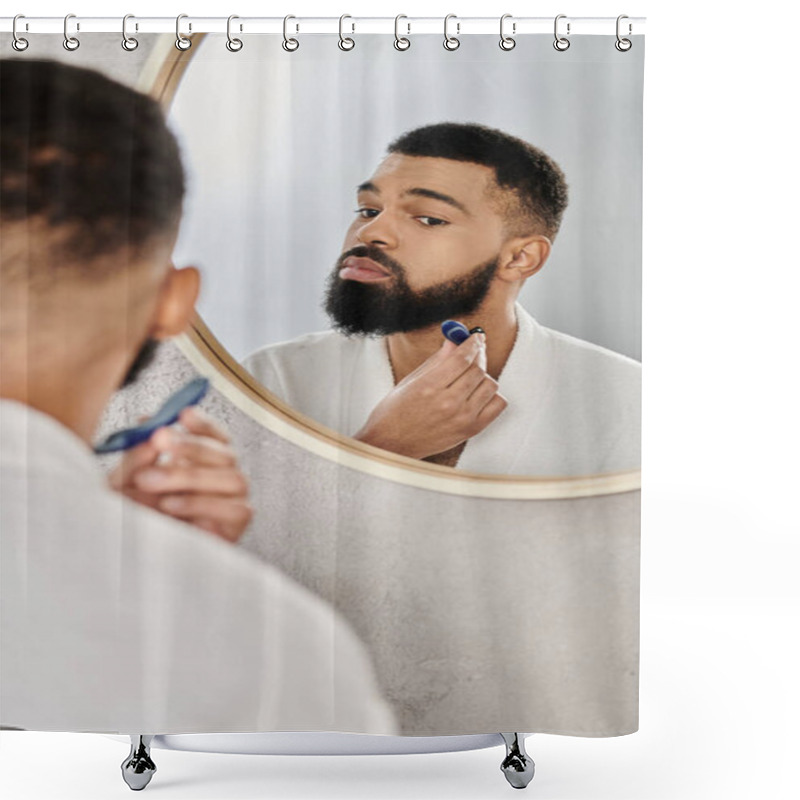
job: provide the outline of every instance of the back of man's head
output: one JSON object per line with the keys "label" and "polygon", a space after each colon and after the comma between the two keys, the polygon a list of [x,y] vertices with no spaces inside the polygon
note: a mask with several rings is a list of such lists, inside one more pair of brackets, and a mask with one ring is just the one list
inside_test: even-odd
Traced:
{"label": "back of man's head", "polygon": [[92,71],[53,62],[0,59],[0,224],[8,224],[24,220],[35,221],[53,234],[54,257],[44,263],[28,264],[26,269],[46,271],[71,270],[87,278],[101,278],[117,265],[101,257],[125,249],[134,257],[145,251],[154,239],[170,234],[178,223],[184,191],[184,176],[176,141],[168,129],[156,101]]}
{"label": "back of man's head", "polygon": [[86,437],[111,392],[134,375],[153,352],[156,341],[183,332],[190,322],[199,286],[199,276],[195,268],[171,269],[170,257],[179,226],[184,189],[184,174],[176,141],[167,127],[159,105],[152,99],[92,71],[53,62],[0,59],[0,368],[0,397],[26,403],[54,416]]}

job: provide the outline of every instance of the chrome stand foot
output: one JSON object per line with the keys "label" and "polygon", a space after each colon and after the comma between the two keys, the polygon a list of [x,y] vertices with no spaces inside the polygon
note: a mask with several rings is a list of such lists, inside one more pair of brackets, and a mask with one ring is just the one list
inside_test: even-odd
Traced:
{"label": "chrome stand foot", "polygon": [[525,789],[535,775],[535,764],[525,751],[523,735],[516,733],[503,733],[501,735],[505,741],[507,754],[500,767],[510,785],[516,789]]}
{"label": "chrome stand foot", "polygon": [[132,790],[139,791],[145,788],[149,783],[157,768],[150,756],[150,745],[153,735],[130,735],[131,743],[131,750],[129,756],[121,765],[123,779]]}

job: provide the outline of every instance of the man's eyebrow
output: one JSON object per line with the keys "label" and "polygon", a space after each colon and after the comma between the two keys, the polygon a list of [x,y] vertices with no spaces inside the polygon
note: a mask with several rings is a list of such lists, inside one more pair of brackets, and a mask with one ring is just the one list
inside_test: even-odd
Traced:
{"label": "man's eyebrow", "polygon": [[462,203],[450,196],[436,191],[420,187],[407,190],[404,194],[409,195],[425,197],[437,200],[449,204],[469,216],[473,216]]}
{"label": "man's eyebrow", "polygon": [[[473,216],[462,203],[450,196],[434,190],[420,187],[415,187],[404,192],[403,194],[431,198],[446,203],[452,206],[468,216]],[[357,187],[357,193],[370,192],[380,195],[380,188],[371,181],[367,181]]]}

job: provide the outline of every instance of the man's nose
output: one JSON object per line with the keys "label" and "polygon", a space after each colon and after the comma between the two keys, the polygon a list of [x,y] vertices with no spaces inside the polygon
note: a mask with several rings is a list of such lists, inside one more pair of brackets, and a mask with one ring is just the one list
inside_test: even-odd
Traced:
{"label": "man's nose", "polygon": [[357,230],[357,238],[361,243],[392,248],[397,246],[397,233],[396,228],[389,215],[385,212],[381,212],[375,217],[369,220]]}

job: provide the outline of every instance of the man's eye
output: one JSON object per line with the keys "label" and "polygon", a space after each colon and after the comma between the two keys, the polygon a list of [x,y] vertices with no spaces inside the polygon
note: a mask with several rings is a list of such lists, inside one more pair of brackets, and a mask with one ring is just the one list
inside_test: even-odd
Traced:
{"label": "man's eye", "polygon": [[362,207],[356,209],[356,213],[363,219],[372,219],[380,213],[377,209]]}
{"label": "man's eye", "polygon": [[432,227],[437,226],[441,226],[449,224],[447,221],[438,218],[427,216],[420,216],[416,218],[424,225]]}

